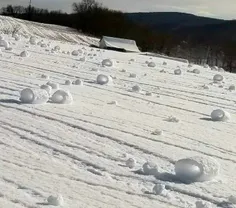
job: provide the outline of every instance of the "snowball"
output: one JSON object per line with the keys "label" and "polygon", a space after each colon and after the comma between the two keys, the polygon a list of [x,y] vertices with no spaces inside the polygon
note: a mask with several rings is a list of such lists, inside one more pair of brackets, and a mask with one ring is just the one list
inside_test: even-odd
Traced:
{"label": "snowball", "polygon": [[65,85],[71,85],[72,83],[72,81],[70,80],[66,80],[65,83]]}
{"label": "snowball", "polygon": [[131,62],[134,62],[136,60],[134,59],[130,59]]}
{"label": "snowball", "polygon": [[229,202],[233,204],[236,204],[236,196],[231,195],[228,199]]}
{"label": "snowball", "polygon": [[194,66],[191,64],[188,65],[189,69],[190,68]]}
{"label": "snowball", "polygon": [[43,48],[46,48],[48,46],[45,44],[41,44],[42,49]]}
{"label": "snowball", "polygon": [[112,82],[112,78],[110,76],[106,76],[106,75],[101,74],[97,76],[97,83],[101,85],[110,84],[108,83]]}
{"label": "snowball", "polygon": [[230,114],[227,112],[221,109],[217,109],[217,110],[212,111],[211,115],[211,119],[214,121],[226,121],[230,119]]}
{"label": "snowball", "polygon": [[78,56],[79,54],[80,53],[76,50],[74,50],[71,54],[74,56]]}
{"label": "snowball", "polygon": [[23,57],[29,57],[29,53],[26,51],[24,51],[20,53],[20,56]]}
{"label": "snowball", "polygon": [[174,74],[177,75],[181,75],[182,73],[183,72],[179,69],[175,69],[177,70],[174,70]]}
{"label": "snowball", "polygon": [[99,72],[99,69],[97,68],[92,68],[91,71],[98,72]]}
{"label": "snowball", "polygon": [[229,88],[230,91],[235,91],[235,85],[230,85]]}
{"label": "snowball", "polygon": [[53,103],[62,104],[69,104],[73,102],[73,98],[69,91],[59,90],[58,90],[52,95],[51,99]]}
{"label": "snowball", "polygon": [[129,77],[132,78],[136,78],[138,76],[134,73],[131,73]]}
{"label": "snowball", "polygon": [[157,175],[158,173],[158,168],[156,164],[148,162],[144,163],[142,167],[144,174],[149,175]]}
{"label": "snowball", "polygon": [[68,51],[67,54],[68,55],[72,54]]}
{"label": "snowball", "polygon": [[33,35],[30,39],[30,41],[29,41],[31,45],[36,45],[37,44],[37,40],[35,36],[34,38]]}
{"label": "snowball", "polygon": [[153,93],[151,92],[146,92],[146,96],[153,96]]}
{"label": "snowball", "polygon": [[166,189],[165,190],[165,185],[163,184],[156,184],[153,188],[153,193],[157,195],[159,195],[163,193]]}
{"label": "snowball", "polygon": [[15,40],[16,41],[20,41],[21,39],[19,35],[18,34],[15,38],[14,36]]}
{"label": "snowball", "polygon": [[163,65],[167,65],[167,61],[166,63],[164,60]]}
{"label": "snowball", "polygon": [[222,75],[218,74],[217,74],[213,77],[213,81],[216,82],[220,82],[224,80],[224,77]]}
{"label": "snowball", "polygon": [[159,72],[161,73],[165,73],[167,72],[163,69]]}
{"label": "snowball", "polygon": [[136,164],[136,160],[132,158],[129,158],[126,162],[126,166],[130,168],[134,168]]}
{"label": "snowball", "polygon": [[195,203],[196,207],[197,208],[212,208],[212,204],[210,202],[198,201]]}
{"label": "snowball", "polygon": [[132,91],[135,92],[140,92],[142,90],[140,86],[138,85],[136,85],[132,87]]}
{"label": "snowball", "polygon": [[219,68],[217,66],[213,66],[211,69],[211,70],[218,71]]}
{"label": "snowball", "polygon": [[200,70],[198,69],[194,69],[193,72],[193,73],[197,74],[200,74]]}
{"label": "snowball", "polygon": [[153,62],[149,62],[148,65],[148,67],[152,67],[152,68],[156,67],[156,64]]}
{"label": "snowball", "polygon": [[154,135],[163,135],[163,131],[158,129],[157,129],[151,133]]}
{"label": "snowball", "polygon": [[49,81],[48,83],[47,81],[47,85],[51,86],[53,90],[54,89],[59,89],[59,84],[55,83],[53,83]]}
{"label": "snowball", "polygon": [[49,205],[58,206],[62,206],[64,204],[64,200],[62,196],[60,195],[56,195],[58,196],[49,196],[47,199],[47,201]]}
{"label": "snowball", "polygon": [[112,67],[113,65],[113,64],[112,60],[108,59],[104,59],[102,62],[102,66]]}
{"label": "snowball", "polygon": [[126,70],[124,69],[122,69],[121,72],[126,72]]}
{"label": "snowball", "polygon": [[118,102],[116,101],[112,101],[107,104],[114,105],[118,105]]}
{"label": "snowball", "polygon": [[40,78],[44,79],[48,79],[51,78],[47,75],[44,74],[40,76],[42,77]]}
{"label": "snowball", "polygon": [[42,104],[46,103],[49,99],[49,95],[47,91],[43,89],[33,89],[27,88],[23,90],[22,90],[20,94],[20,99],[22,103],[35,104]]}
{"label": "snowball", "polygon": [[219,174],[220,165],[213,158],[209,158],[197,156],[196,157],[192,157],[180,160],[175,163],[175,169],[176,177],[180,180],[186,183],[200,182],[209,181],[211,180]]}
{"label": "snowball", "polygon": [[84,62],[87,60],[85,59],[87,58],[83,57],[79,59],[79,61]]}
{"label": "snowball", "polygon": [[9,47],[9,43],[5,40],[0,40],[0,47],[8,48]]}
{"label": "snowball", "polygon": [[175,123],[178,123],[180,120],[177,118],[173,116],[171,116],[167,118],[167,121]]}
{"label": "snowball", "polygon": [[52,91],[52,87],[48,85],[43,85],[39,88],[46,90],[48,93],[50,95]]}
{"label": "snowball", "polygon": [[60,51],[61,47],[60,49],[60,46],[55,46],[54,49],[56,51]]}
{"label": "snowball", "polygon": [[205,68],[209,68],[209,65],[208,64],[204,64],[203,67]]}

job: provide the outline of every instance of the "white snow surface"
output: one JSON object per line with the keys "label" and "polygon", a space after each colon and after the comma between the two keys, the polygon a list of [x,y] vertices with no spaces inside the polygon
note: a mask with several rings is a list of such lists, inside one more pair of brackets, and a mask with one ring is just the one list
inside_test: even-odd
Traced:
{"label": "white snow surface", "polygon": [[[0,29],[9,26],[20,25],[21,40],[17,41],[10,35],[2,34],[3,39],[12,43],[12,51],[3,50],[0,59],[0,181],[0,208],[52,208],[47,203],[48,196],[62,195],[65,207],[72,208],[153,208],[196,207],[195,203],[199,200],[206,204],[211,203],[212,207],[223,206],[230,196],[236,196],[236,176],[235,172],[236,154],[236,118],[236,92],[227,90],[236,80],[236,75],[224,72],[224,82],[220,83],[223,88],[212,80],[216,72],[209,68],[193,65],[194,69],[199,69],[201,74],[187,73],[189,64],[159,57],[152,57],[155,68],[149,67],[145,63],[151,57],[139,54],[91,49],[87,46],[98,40],[81,35],[68,28],[29,22],[6,17],[0,17]],[[212,157],[220,164],[220,172],[218,177],[208,182],[184,184],[176,180],[174,173],[174,163],[181,159],[196,156]],[[70,105],[47,103],[43,105],[23,104],[19,101],[21,89],[30,88],[38,88],[45,83],[42,73],[50,77],[50,82],[59,84],[61,89],[70,91],[75,101]],[[225,122],[212,122],[210,115],[214,109],[223,109],[230,113],[232,120]],[[31,45],[27,50],[31,54],[27,59],[18,56],[29,44],[30,36],[36,36],[38,41],[42,40],[47,46],[46,50],[39,45]],[[97,85],[96,80],[98,73],[92,68],[98,68],[101,74],[114,76],[113,85]],[[79,58],[51,50],[56,46],[60,46],[61,51],[84,50],[85,62],[79,62]],[[139,170],[147,160],[157,165],[159,174],[147,175]],[[155,184],[163,184],[171,197],[166,197],[151,193]],[[74,85],[64,86],[65,80],[78,80],[84,80],[84,87]],[[143,93],[135,93],[130,90],[136,84],[145,92],[152,92],[154,96],[147,96]],[[115,67],[100,67],[103,59],[110,59],[116,63]],[[135,159],[136,163],[134,170],[124,165],[129,158]],[[175,76],[173,72],[178,66],[183,71],[182,76]],[[178,118],[180,122],[168,122],[169,117]],[[120,105],[108,105],[112,100],[116,100]],[[163,135],[152,134],[157,129],[161,130]],[[129,79],[129,73],[137,74],[136,78]],[[86,54],[96,54],[91,60]],[[167,73],[159,73],[163,69]],[[201,86],[209,86],[208,90]],[[136,60],[129,64],[130,59]],[[121,72],[124,68],[127,72]]]}

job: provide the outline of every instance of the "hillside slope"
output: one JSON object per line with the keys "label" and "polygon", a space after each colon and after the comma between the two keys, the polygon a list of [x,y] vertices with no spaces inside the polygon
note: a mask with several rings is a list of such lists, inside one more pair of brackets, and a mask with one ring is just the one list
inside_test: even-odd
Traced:
{"label": "hillside slope", "polygon": [[[188,64],[166,59],[131,53],[123,53],[94,49],[82,44],[95,41],[88,37],[70,33],[67,28],[32,23],[0,17],[1,21],[7,21],[10,27],[18,23],[25,36],[34,34],[40,44],[33,45],[29,44],[29,38],[24,36],[18,41],[10,35],[2,35],[13,50],[2,48],[0,60],[0,208],[53,208],[47,202],[47,196],[61,194],[64,200],[64,207],[73,208],[154,208],[196,207],[195,203],[199,201],[209,207],[232,207],[228,202],[228,197],[236,194],[236,177],[235,173],[236,153],[235,137],[236,133],[236,93],[227,89],[236,82],[236,75],[212,70],[198,66],[189,67]],[[212,157],[220,165],[220,173],[213,181],[185,184],[175,177],[174,166],[179,159],[192,157],[193,156]],[[20,91],[26,88],[38,88],[49,81],[60,85],[60,89],[69,90],[73,97],[74,103],[66,105],[49,102],[41,105],[25,104],[20,102]],[[219,108],[227,110],[231,115],[231,120],[226,122],[213,122],[210,118],[211,111]],[[112,75],[114,81],[109,85],[100,85],[95,82],[98,74]],[[142,171],[142,165],[148,161],[157,165],[159,171],[154,173]],[[160,194],[154,194],[153,187],[157,184],[165,185],[166,191]],[[82,79],[85,85],[65,85],[66,80],[74,81],[78,79]],[[212,81],[215,74],[224,75],[224,82],[216,83]],[[62,40],[58,33],[67,34],[78,42]],[[114,65],[106,68],[100,63],[105,59],[111,59]],[[134,167],[128,168],[126,162],[130,158],[135,159]],[[182,69],[182,75],[174,75],[174,69]],[[136,85],[140,87],[140,93],[130,90]],[[27,50],[29,57],[20,57],[21,52]],[[195,68],[200,70],[200,74],[189,73]],[[147,62],[155,62],[154,68],[148,67]],[[73,50],[78,50],[78,56],[70,55]],[[1,24],[0,29],[7,25]]]}

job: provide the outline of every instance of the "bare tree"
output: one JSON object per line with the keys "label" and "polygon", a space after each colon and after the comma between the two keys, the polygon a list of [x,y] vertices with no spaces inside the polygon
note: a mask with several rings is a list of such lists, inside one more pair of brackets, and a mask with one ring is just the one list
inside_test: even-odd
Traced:
{"label": "bare tree", "polygon": [[72,7],[74,12],[77,13],[81,13],[86,12],[91,10],[102,6],[103,5],[99,3],[94,0],[83,0],[79,3],[73,3]]}

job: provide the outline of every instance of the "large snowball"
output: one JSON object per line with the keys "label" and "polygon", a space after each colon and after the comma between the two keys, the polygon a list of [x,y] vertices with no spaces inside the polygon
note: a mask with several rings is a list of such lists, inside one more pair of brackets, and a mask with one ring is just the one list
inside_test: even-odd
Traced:
{"label": "large snowball", "polygon": [[26,51],[24,51],[20,53],[20,56],[23,57],[29,57],[30,56],[28,52]]}
{"label": "large snowball", "polygon": [[54,89],[59,89],[59,84],[55,83],[49,81],[48,83],[47,81],[47,85],[51,86],[53,90]]}
{"label": "large snowball", "polygon": [[136,164],[136,160],[132,158],[129,158],[126,162],[126,166],[130,168],[134,168]]}
{"label": "large snowball", "polygon": [[56,195],[58,196],[49,196],[47,199],[47,201],[49,205],[58,206],[62,206],[64,204],[64,200],[62,196],[60,195]]}
{"label": "large snowball", "polygon": [[0,47],[9,48],[9,43],[5,40],[0,40]]}
{"label": "large snowball", "polygon": [[102,62],[102,66],[111,67],[113,66],[113,64],[112,60],[108,59],[104,59]]}
{"label": "large snowball", "polygon": [[180,160],[175,163],[175,170],[176,176],[179,180],[184,182],[187,183],[200,182],[209,181],[215,178],[219,173],[220,166],[217,161],[216,162],[213,158],[209,158],[197,156],[195,157],[194,157],[183,159]]}
{"label": "large snowball", "polygon": [[42,104],[46,103],[49,99],[49,95],[47,91],[43,89],[33,89],[27,88],[23,90],[22,90],[20,94],[20,99],[22,103],[35,104]]}
{"label": "large snowball", "polygon": [[110,76],[106,76],[106,75],[101,74],[97,76],[97,82],[98,84],[103,85],[108,84],[112,82],[112,78]]}
{"label": "large snowball", "polygon": [[218,74],[217,74],[213,77],[213,81],[216,82],[221,82],[225,79],[224,78],[222,75]]}
{"label": "large snowball", "polygon": [[62,104],[69,104],[73,102],[73,98],[70,92],[68,91],[61,90],[57,90],[52,96],[51,99],[53,103]]}
{"label": "large snowball", "polygon": [[144,163],[142,167],[144,174],[149,175],[157,175],[158,173],[158,168],[156,164],[149,162],[145,162],[147,163]]}
{"label": "large snowball", "polygon": [[153,68],[157,66],[156,65],[154,62],[149,62],[148,64],[148,68],[149,67]]}
{"label": "large snowball", "polygon": [[226,121],[230,119],[230,114],[227,112],[221,109],[217,109],[217,110],[212,111],[211,115],[211,119],[214,121]]}

